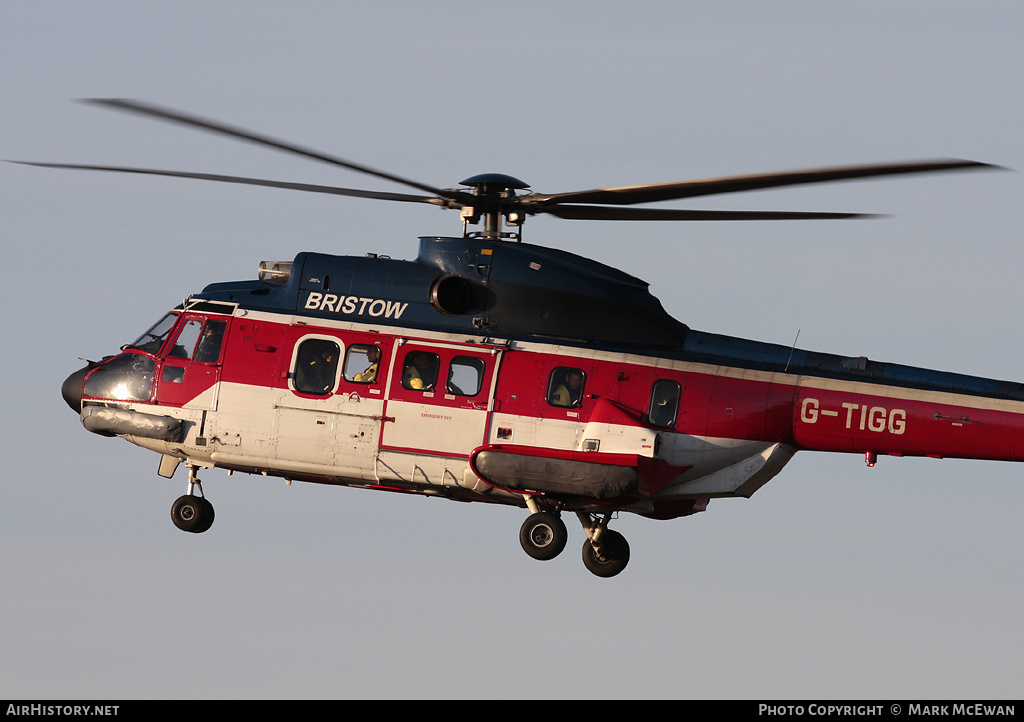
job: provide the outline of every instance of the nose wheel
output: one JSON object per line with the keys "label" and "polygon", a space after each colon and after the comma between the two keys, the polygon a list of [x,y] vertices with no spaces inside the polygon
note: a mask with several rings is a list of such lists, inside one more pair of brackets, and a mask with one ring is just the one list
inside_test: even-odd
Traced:
{"label": "nose wheel", "polygon": [[[214,519],[214,507],[203,495],[201,484],[196,475],[196,468],[190,464],[188,468],[189,474],[188,493],[176,499],[171,508],[171,519],[175,526],[183,531],[194,533],[201,533],[206,531],[212,526]],[[194,494],[198,491],[199,495]]]}

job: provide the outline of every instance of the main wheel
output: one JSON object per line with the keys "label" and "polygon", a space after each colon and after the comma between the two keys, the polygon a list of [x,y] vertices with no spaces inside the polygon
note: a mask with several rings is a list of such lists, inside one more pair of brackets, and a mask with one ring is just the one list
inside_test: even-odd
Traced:
{"label": "main wheel", "polygon": [[605,578],[615,576],[625,568],[629,560],[630,552],[628,543],[622,535],[612,530],[605,529],[601,535],[599,543],[600,553],[588,538],[584,543],[582,553],[583,562],[587,569],[597,576]]}
{"label": "main wheel", "polygon": [[548,512],[539,512],[530,515],[523,524],[520,531],[520,541],[524,550],[532,558],[543,561],[552,559],[562,552],[567,542],[568,535],[565,525],[558,515]]}
{"label": "main wheel", "polygon": [[195,533],[203,533],[212,526],[214,519],[214,509],[211,503],[203,497],[191,495],[185,495],[177,499],[172,506],[171,513],[172,520],[176,527],[184,531]]}

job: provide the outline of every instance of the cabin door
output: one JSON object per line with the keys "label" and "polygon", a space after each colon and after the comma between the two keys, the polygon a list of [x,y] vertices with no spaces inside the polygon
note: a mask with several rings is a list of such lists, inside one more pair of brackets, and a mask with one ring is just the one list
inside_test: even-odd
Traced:
{"label": "cabin door", "polygon": [[474,448],[486,443],[490,416],[493,409],[494,383],[501,350],[474,345],[426,344],[411,341],[395,345],[384,413],[381,449],[386,450],[442,456],[467,458]]}
{"label": "cabin door", "polygon": [[218,383],[221,373],[221,358],[224,339],[227,331],[227,320],[223,318],[207,318],[201,315],[186,313],[180,323],[174,341],[164,355],[157,373],[157,403],[162,405],[212,410],[216,408]]}

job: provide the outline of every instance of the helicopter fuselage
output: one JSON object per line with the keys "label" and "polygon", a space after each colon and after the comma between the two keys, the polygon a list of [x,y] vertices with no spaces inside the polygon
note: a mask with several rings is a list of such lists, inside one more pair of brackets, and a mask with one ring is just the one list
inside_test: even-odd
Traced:
{"label": "helicopter fuselage", "polygon": [[[880,455],[1020,460],[1024,455],[1024,385],[821,353],[694,331],[668,317],[640,281],[579,258],[589,280],[557,268],[553,284],[535,280],[555,260],[573,266],[572,254],[542,257],[523,244],[513,246],[506,286],[534,284],[529,297],[494,303],[491,262],[505,250],[492,242],[425,238],[418,262],[302,254],[276,278],[210,286],[167,316],[139,340],[80,377],[82,422],[93,431],[125,438],[162,455],[161,473],[169,477],[179,463],[317,482],[594,514],[628,511],[663,520],[702,511],[712,498],[752,495],[800,450],[860,453],[872,465]],[[587,327],[587,342],[570,336],[569,327],[594,325],[581,302],[587,292],[617,306],[617,314],[605,315],[599,332]],[[552,334],[523,334],[514,328],[535,316]]]}

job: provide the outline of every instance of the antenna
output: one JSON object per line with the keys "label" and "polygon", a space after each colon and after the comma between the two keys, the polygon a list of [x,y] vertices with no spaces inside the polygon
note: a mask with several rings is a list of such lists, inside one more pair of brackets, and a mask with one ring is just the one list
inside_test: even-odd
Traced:
{"label": "antenna", "polygon": [[791,362],[793,353],[794,353],[796,344],[800,334],[800,329],[798,329],[797,333],[791,348],[789,356],[784,372],[787,372]]}

